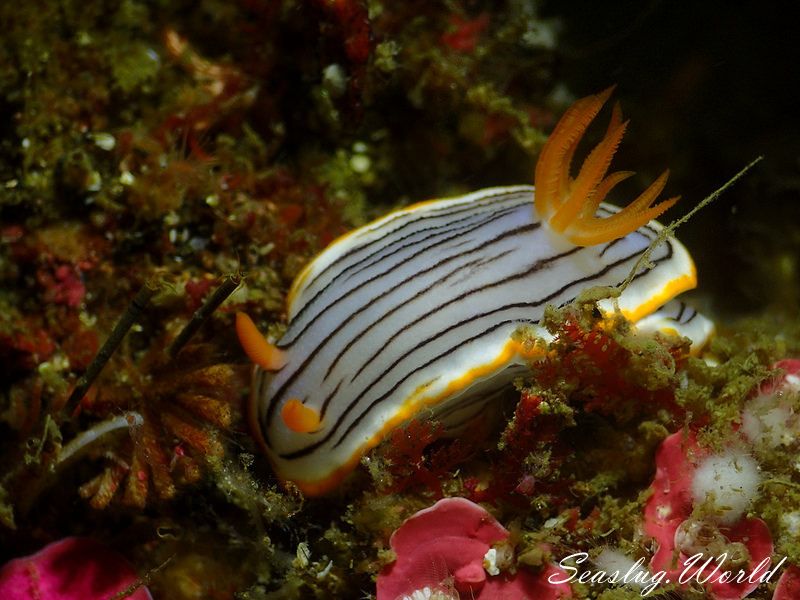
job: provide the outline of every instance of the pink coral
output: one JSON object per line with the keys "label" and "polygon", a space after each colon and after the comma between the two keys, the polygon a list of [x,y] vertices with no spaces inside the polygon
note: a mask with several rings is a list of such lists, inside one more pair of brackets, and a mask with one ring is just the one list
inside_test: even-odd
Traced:
{"label": "pink coral", "polygon": [[784,359],[771,366],[773,370],[780,373],[762,383],[744,408],[742,416],[742,432],[747,440],[757,449],[766,450],[792,444],[800,437],[800,417],[793,408],[792,393],[800,393],[800,359]]}
{"label": "pink coral", "polygon": [[761,394],[768,394],[778,391],[795,390],[800,391],[800,359],[783,359],[773,364],[771,369],[783,371],[782,376],[769,380],[763,384],[759,390]]}
{"label": "pink coral", "polygon": [[[758,577],[766,572],[773,547],[771,536],[766,524],[761,519],[740,517],[729,525],[691,518],[694,502],[692,487],[698,464],[710,454],[699,445],[693,432],[677,432],[664,440],[656,456],[656,475],[651,486],[652,494],[645,507],[645,532],[658,542],[658,548],[650,563],[652,571],[666,571],[669,581],[692,581],[704,583],[711,597],[717,600],[740,599],[745,597],[759,585]],[[724,552],[735,555],[737,546],[747,550],[748,559],[745,567],[723,565],[717,570],[713,559]],[[727,569],[737,574],[741,567],[751,577],[743,582],[725,581],[723,574]],[[702,560],[691,560],[697,554],[702,554]]]}
{"label": "pink coral", "polygon": [[[87,538],[70,537],[52,543],[35,554],[10,561],[0,569],[0,599],[9,600],[105,600],[130,588],[138,581],[138,576],[129,563],[120,555],[97,541]],[[140,587],[126,598],[134,600],[153,600],[146,587]]]}
{"label": "pink coral", "polygon": [[773,600],[797,600],[800,596],[800,568],[792,564],[783,574],[779,580],[773,596]]}
{"label": "pink coral", "polygon": [[548,576],[564,572],[551,565],[536,575],[520,569],[515,575],[505,574],[489,575],[484,567],[484,560],[491,547],[509,538],[509,532],[480,506],[462,498],[446,498],[410,517],[392,535],[390,543],[398,558],[379,575],[377,583],[377,600],[415,599],[438,593],[440,597],[465,597],[483,600],[505,598],[547,600],[573,597],[568,583],[553,585],[548,582]]}

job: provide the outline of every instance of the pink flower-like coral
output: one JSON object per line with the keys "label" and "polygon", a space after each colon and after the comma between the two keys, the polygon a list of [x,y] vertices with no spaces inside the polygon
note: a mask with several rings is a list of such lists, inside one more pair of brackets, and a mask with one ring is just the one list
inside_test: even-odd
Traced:
{"label": "pink flower-like coral", "polygon": [[[137,574],[125,558],[97,541],[87,538],[69,537],[50,544],[35,554],[10,561],[0,569],[0,597],[4,600],[106,600],[132,587],[138,580]],[[135,600],[153,600],[146,587],[140,587],[126,597]]]}
{"label": "pink flower-like coral", "polygon": [[556,574],[561,581],[566,579],[562,570],[550,565],[535,575],[521,569],[514,575],[503,573],[489,575],[484,567],[484,560],[492,546],[508,538],[509,532],[484,509],[470,501],[462,498],[445,498],[411,516],[392,535],[390,543],[398,558],[377,577],[377,600],[394,600],[436,597],[464,597],[482,600],[502,599],[529,600],[553,600],[573,597],[568,583],[550,584],[547,578]]}
{"label": "pink flower-like coral", "polygon": [[[703,583],[714,600],[731,600],[744,598],[759,585],[758,577],[767,570],[773,547],[771,536],[766,524],[761,519],[744,517],[742,509],[705,520],[695,519],[692,514],[696,499],[698,471],[710,464],[719,471],[727,467],[723,461],[698,445],[694,432],[680,431],[665,438],[656,456],[656,475],[651,486],[652,494],[645,507],[645,532],[659,543],[650,565],[652,572],[665,571],[670,582],[691,581]],[[747,560],[746,564],[722,564],[718,569],[716,560],[725,552],[730,559],[738,553]],[[750,577],[750,581],[725,581],[724,571],[732,571],[735,576],[742,568]],[[702,555],[701,560],[691,559],[698,554]],[[743,489],[749,486],[748,482],[743,482]],[[714,472],[709,476],[714,481]]]}

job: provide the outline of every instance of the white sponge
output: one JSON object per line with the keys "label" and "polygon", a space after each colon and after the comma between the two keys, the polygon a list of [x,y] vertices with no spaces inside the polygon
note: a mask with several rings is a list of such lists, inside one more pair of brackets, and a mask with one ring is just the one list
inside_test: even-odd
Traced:
{"label": "white sponge", "polygon": [[692,480],[692,493],[696,503],[708,502],[713,511],[712,517],[718,522],[724,525],[732,524],[741,518],[749,505],[757,497],[760,480],[759,466],[751,456],[739,451],[731,450],[724,453],[707,457],[700,462]]}
{"label": "white sponge", "polygon": [[772,449],[782,445],[788,446],[796,441],[800,435],[800,418],[795,414],[790,401],[784,394],[776,394],[760,395],[749,401],[743,413],[742,424],[742,431],[753,444],[766,449]]}

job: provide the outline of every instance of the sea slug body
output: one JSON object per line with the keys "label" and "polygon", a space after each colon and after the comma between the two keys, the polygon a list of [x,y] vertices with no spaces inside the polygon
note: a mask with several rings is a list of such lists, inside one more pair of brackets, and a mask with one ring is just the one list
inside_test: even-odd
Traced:
{"label": "sea slug body", "polygon": [[[610,90],[578,101],[565,114],[542,151],[536,170],[535,185],[490,188],[454,198],[425,202],[399,210],[341,237],[310,263],[294,283],[288,301],[288,328],[274,347],[261,340],[250,320],[240,313],[236,326],[246,351],[256,363],[251,394],[251,418],[278,476],[292,481],[308,494],[321,494],[335,487],[386,434],[424,409],[454,433],[503,395],[535,356],[511,337],[520,326],[528,326],[545,340],[549,334],[537,325],[547,305],[566,305],[588,286],[621,284],[663,227],[653,220],[677,199],[652,205],[666,182],[666,172],[625,210],[602,202],[609,190],[630,173],[605,174],[626,126],[616,106],[606,136],[587,158],[575,179],[568,174],[572,156],[584,131],[610,95]],[[686,248],[669,236],[651,253],[652,270],[640,270],[617,300],[620,311],[635,322],[653,313],[678,294],[696,285],[695,267]],[[670,329],[680,331],[683,312],[696,322],[694,311],[681,311],[673,304],[664,308]],[[711,332],[708,320],[693,324],[696,344]],[[598,306],[608,313],[615,309],[609,299]]]}

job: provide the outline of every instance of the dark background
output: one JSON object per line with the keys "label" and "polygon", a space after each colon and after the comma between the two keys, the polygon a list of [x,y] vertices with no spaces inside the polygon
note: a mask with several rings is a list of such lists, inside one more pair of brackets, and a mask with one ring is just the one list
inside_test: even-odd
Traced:
{"label": "dark background", "polygon": [[543,14],[561,18],[563,25],[556,76],[579,96],[617,84],[616,95],[631,123],[615,164],[617,168],[631,168],[654,177],[665,165],[673,169],[667,194],[682,194],[683,199],[667,216],[680,216],[760,154],[765,160],[728,192],[686,224],[677,235],[689,245],[698,264],[701,293],[719,310],[740,313],[775,304],[795,312],[800,271],[800,102],[800,45],[795,41],[797,6],[790,3],[756,2],[545,2]]}

